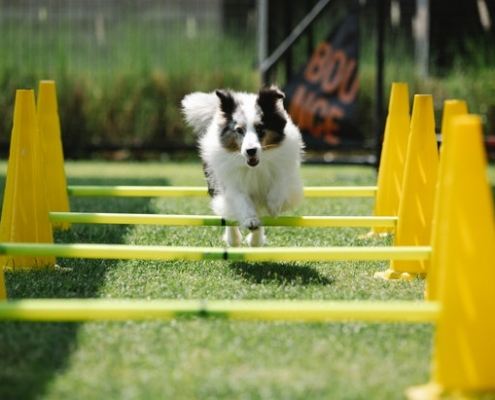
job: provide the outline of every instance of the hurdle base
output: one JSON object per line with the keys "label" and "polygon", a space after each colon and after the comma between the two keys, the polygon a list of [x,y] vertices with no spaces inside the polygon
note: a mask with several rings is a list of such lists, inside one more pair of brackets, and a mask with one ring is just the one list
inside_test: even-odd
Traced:
{"label": "hurdle base", "polygon": [[388,270],[381,272],[376,272],[374,275],[375,278],[380,278],[386,280],[411,280],[417,277],[419,277],[423,280],[426,276],[426,274],[414,273],[398,271],[396,271],[392,269],[388,269]]}
{"label": "hurdle base", "polygon": [[495,394],[494,390],[481,391],[483,390],[476,391],[460,390],[446,390],[440,383],[434,382],[430,382],[424,385],[414,386],[406,389],[405,393],[407,400],[440,400],[444,399],[461,400],[467,400],[472,399],[472,400],[484,398],[492,398]]}

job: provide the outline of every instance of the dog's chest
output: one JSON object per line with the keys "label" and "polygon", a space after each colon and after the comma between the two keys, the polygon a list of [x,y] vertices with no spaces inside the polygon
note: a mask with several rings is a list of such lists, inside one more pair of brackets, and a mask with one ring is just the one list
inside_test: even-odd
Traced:
{"label": "dog's chest", "polygon": [[280,172],[275,168],[270,168],[267,164],[263,167],[245,169],[240,171],[240,175],[237,184],[240,190],[248,194],[254,198],[264,198],[269,191],[280,181]]}

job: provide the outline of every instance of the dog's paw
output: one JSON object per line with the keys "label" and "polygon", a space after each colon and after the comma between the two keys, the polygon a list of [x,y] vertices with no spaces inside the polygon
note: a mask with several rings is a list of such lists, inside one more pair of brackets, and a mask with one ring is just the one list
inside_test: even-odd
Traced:
{"label": "dog's paw", "polygon": [[252,231],[259,229],[261,225],[261,222],[259,218],[257,217],[249,217],[251,218],[247,218],[242,222],[241,227],[245,229],[248,229]]}

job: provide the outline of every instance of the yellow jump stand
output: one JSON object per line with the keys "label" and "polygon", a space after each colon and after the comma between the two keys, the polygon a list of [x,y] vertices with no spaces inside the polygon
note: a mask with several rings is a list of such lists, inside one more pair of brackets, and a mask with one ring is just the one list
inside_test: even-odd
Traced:
{"label": "yellow jump stand", "polygon": [[[17,90],[16,95],[12,135],[10,149],[0,228],[0,242],[53,243],[52,229],[49,218],[49,210],[43,166],[41,156],[40,141],[33,90]],[[0,256],[0,267],[13,270],[51,267],[55,265],[55,257],[14,256]]]}
{"label": "yellow jump stand", "polygon": [[[433,101],[431,95],[415,95],[412,115],[411,132],[409,137],[401,198],[398,214],[398,221],[394,239],[394,246],[419,246],[430,245],[430,240],[432,225],[434,202],[438,170],[438,153],[434,118]],[[392,260],[387,271],[375,273],[375,276],[385,279],[411,279],[417,275],[426,273],[428,260]]]}
{"label": "yellow jump stand", "polygon": [[[410,106],[408,88],[407,83],[393,83],[392,85],[389,103],[388,114],[386,122],[382,152],[377,181],[377,194],[375,199],[374,216],[397,216],[402,188],[404,170],[406,159],[407,147],[410,128]],[[393,228],[380,228],[374,227],[365,237],[385,236],[393,231]]]}
{"label": "yellow jump stand", "polygon": [[486,174],[487,160],[482,138],[480,117],[468,115],[455,117],[449,130],[449,138],[443,153],[446,165],[441,187],[442,197],[450,200],[443,204],[444,211],[438,225],[435,252],[441,252],[443,257],[433,257],[431,267],[439,277],[432,282],[428,273],[428,287],[435,286],[434,296],[430,291],[429,298],[438,299],[442,305],[435,338],[431,382],[425,385],[408,389],[409,399],[426,399],[451,398],[457,399],[480,398],[495,398],[495,294],[494,290],[495,274],[495,219],[492,194]]}
{"label": "yellow jump stand", "polygon": [[[67,190],[67,184],[64,165],[64,160],[58,111],[55,81],[40,81],[39,86],[37,104],[37,111],[41,142],[42,155],[45,173],[49,205],[50,211],[59,212],[70,212],[69,201]],[[59,230],[66,230],[70,228],[70,223],[53,223],[51,228]]]}

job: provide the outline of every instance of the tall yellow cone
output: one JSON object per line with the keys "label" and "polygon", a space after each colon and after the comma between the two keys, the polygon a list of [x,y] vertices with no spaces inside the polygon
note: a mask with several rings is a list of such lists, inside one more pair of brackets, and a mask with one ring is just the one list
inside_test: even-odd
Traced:
{"label": "tall yellow cone", "polygon": [[[378,189],[375,201],[374,216],[397,216],[398,212],[403,180],[403,176],[406,158],[407,146],[410,129],[410,106],[408,88],[407,83],[393,83],[392,85],[389,103],[388,114],[386,122],[382,152],[377,182]],[[385,235],[392,232],[393,228],[372,228],[368,236]]]}
{"label": "tall yellow cone", "polygon": [[437,241],[441,239],[441,236],[446,234],[446,232],[437,232],[438,228],[437,221],[444,218],[442,214],[445,210],[445,204],[447,200],[443,196],[444,190],[440,187],[445,181],[444,177],[446,172],[445,154],[445,149],[449,147],[449,142],[452,135],[452,120],[457,116],[467,114],[467,102],[459,100],[446,100],[444,104],[442,122],[442,143],[440,149],[439,172],[437,183],[437,187],[435,195],[434,216],[432,224],[432,240],[431,244],[433,249],[428,274],[428,278],[426,288],[426,298],[430,300],[434,300],[438,299],[437,289],[438,275],[438,265],[443,265],[446,261],[446,254],[440,250]]}
{"label": "tall yellow cone", "polygon": [[[12,135],[0,227],[0,242],[14,242],[53,243],[52,229],[49,219],[49,210],[40,148],[39,135],[33,90],[17,90],[16,95]],[[0,256],[0,267],[12,269],[27,269],[55,266],[55,259],[51,257],[7,256]]]}
{"label": "tall yellow cone", "polygon": [[[430,245],[435,192],[438,170],[438,153],[434,118],[433,101],[431,95],[415,95],[412,114],[411,131],[408,143],[406,163],[404,173],[404,178],[398,215],[398,222],[394,238],[394,246],[415,246]],[[387,279],[409,279],[418,274],[425,274],[428,266],[428,260],[392,260],[388,271],[376,273],[375,276]]]}
{"label": "tall yellow cone", "polygon": [[[37,105],[37,111],[43,161],[47,187],[49,205],[50,211],[61,212],[70,212],[67,188],[67,184],[64,165],[64,160],[58,111],[55,81],[40,81],[39,86]],[[54,223],[52,228],[56,229],[65,230],[70,228],[70,223]]]}
{"label": "tall yellow cone", "polygon": [[462,100],[452,99],[450,100],[445,100],[444,105],[442,119],[441,131],[442,135],[442,140],[448,140],[448,135],[445,133],[448,131],[451,120],[453,117],[467,114],[468,110],[466,101]]}
{"label": "tall yellow cone", "polygon": [[495,294],[494,290],[495,274],[495,231],[493,199],[486,173],[487,164],[481,129],[481,120],[478,116],[467,115],[454,118],[449,144],[444,153],[446,166],[442,186],[445,211],[439,221],[438,238],[436,244],[446,256],[441,265],[431,265],[439,270],[440,279],[438,298],[442,305],[436,334],[433,363],[432,382],[424,386],[410,389],[407,393],[411,399],[432,399],[455,392],[459,399],[489,391],[491,396],[478,398],[495,398]]}

